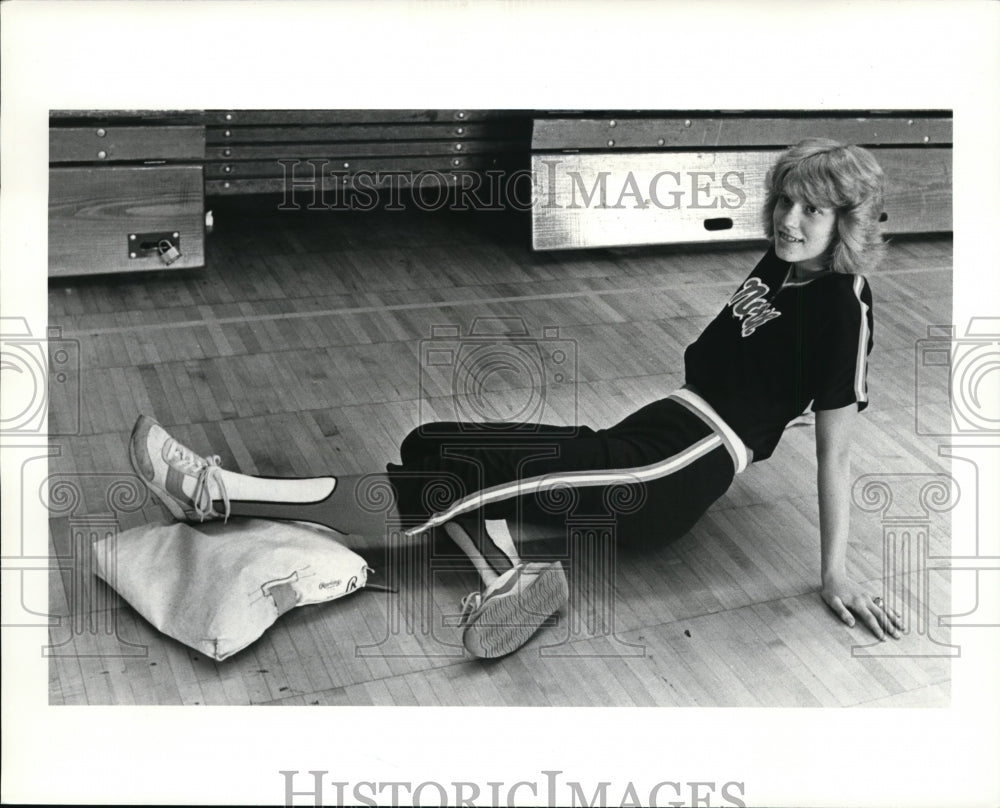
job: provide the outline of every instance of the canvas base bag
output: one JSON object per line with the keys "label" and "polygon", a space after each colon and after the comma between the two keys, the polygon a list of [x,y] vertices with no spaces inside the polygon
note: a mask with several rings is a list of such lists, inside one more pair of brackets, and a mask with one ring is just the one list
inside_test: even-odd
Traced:
{"label": "canvas base bag", "polygon": [[280,615],[295,607],[333,600],[364,587],[370,570],[362,557],[339,542],[337,534],[316,524],[235,518],[226,523],[212,522],[195,525],[180,523],[149,524],[94,541],[94,571],[157,629],[219,662],[255,642]]}

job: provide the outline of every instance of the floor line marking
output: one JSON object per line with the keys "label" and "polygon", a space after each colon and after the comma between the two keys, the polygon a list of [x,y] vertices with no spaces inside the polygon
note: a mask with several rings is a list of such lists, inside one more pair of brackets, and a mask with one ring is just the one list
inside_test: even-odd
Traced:
{"label": "floor line marking", "polygon": [[[468,305],[542,301],[547,300],[599,297],[611,295],[678,291],[678,285],[662,285],[619,288],[603,290],[586,290],[571,292],[556,292],[531,295],[515,295],[457,300],[347,307],[319,310],[251,315],[128,325],[97,328],[63,330],[61,337],[91,336],[201,327],[209,327],[222,325],[370,313],[459,307]],[[933,272],[950,271],[951,267],[925,267],[919,268],[882,271],[880,275],[886,277],[903,274],[925,274]],[[732,287],[732,280],[690,282],[680,287],[686,289],[703,288]],[[200,309],[212,304],[199,304]]]}

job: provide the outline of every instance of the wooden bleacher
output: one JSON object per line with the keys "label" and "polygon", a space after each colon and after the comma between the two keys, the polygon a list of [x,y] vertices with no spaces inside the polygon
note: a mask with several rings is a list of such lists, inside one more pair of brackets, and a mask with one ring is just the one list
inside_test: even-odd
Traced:
{"label": "wooden bleacher", "polygon": [[413,184],[454,185],[475,174],[526,164],[531,128],[531,114],[517,111],[447,110],[360,110],[296,111],[252,110],[207,112],[202,119],[206,128],[205,191],[207,196],[255,193],[285,193],[296,163],[307,164],[294,176],[309,181],[315,177],[323,191],[357,185],[366,188]]}
{"label": "wooden bleacher", "polygon": [[[532,246],[537,250],[759,239],[764,235],[759,217],[763,176],[780,150],[804,137],[822,135],[871,147],[887,174],[886,231],[894,234],[951,231],[951,118],[948,112],[805,114],[642,112],[574,113],[513,110],[253,110],[129,111],[54,111],[50,118],[50,276],[194,268],[204,265],[205,214],[212,199],[236,195],[278,195],[281,209],[374,207],[388,195],[399,204],[419,193],[429,205],[490,204],[531,212]],[[531,180],[531,197],[505,180],[519,175]],[[162,257],[164,239],[180,253],[172,263]]]}
{"label": "wooden bleacher", "polygon": [[[168,268],[183,269],[203,266],[206,201],[221,195],[283,194],[283,208],[373,204],[384,188],[478,188],[487,173],[527,168],[532,114],[513,110],[261,110],[127,111],[54,111],[50,117],[50,276],[114,273]],[[168,266],[155,247],[164,237],[180,249],[181,257]]]}
{"label": "wooden bleacher", "polygon": [[780,151],[804,138],[821,136],[870,147],[886,173],[885,229],[892,234],[951,231],[951,119],[947,113],[873,113],[830,116],[745,113],[602,114],[599,118],[589,113],[575,116],[554,115],[535,119],[532,144],[532,163],[536,200],[532,210],[533,247],[538,250],[760,239],[765,235],[760,217],[765,175]]}

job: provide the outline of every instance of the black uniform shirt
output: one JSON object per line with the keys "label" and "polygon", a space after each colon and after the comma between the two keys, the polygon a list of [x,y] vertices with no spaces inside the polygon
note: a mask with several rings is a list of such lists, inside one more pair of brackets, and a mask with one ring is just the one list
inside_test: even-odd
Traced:
{"label": "black uniform shirt", "polygon": [[813,410],[836,409],[856,402],[860,411],[867,406],[867,359],[873,344],[872,298],[869,286],[864,276],[828,272],[803,282],[789,279],[791,264],[777,259],[772,246],[721,312],[685,352],[686,381],[717,411],[754,453],[754,462],[770,457],[787,424],[811,405]]}

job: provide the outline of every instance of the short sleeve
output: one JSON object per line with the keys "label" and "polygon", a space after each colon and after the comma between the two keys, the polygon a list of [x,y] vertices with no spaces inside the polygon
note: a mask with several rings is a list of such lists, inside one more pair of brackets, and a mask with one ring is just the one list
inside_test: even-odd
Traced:
{"label": "short sleeve", "polygon": [[856,402],[860,411],[868,406],[868,359],[874,343],[873,336],[874,328],[871,291],[866,279],[862,275],[848,276],[850,283],[844,283],[830,302],[831,306],[819,335],[818,358],[813,410],[837,409]]}

